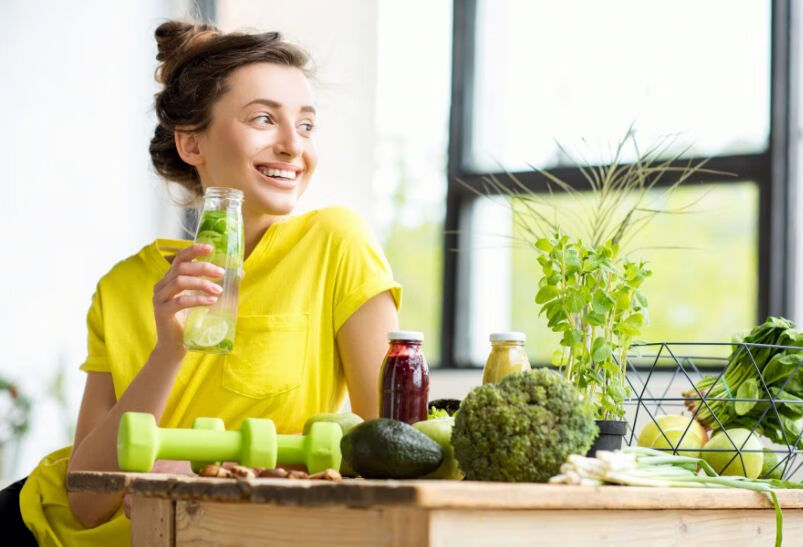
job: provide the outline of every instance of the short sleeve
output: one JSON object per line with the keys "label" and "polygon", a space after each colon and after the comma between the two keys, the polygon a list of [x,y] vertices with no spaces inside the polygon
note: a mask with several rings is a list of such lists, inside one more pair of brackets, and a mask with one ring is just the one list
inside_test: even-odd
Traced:
{"label": "short sleeve", "polygon": [[87,352],[87,357],[80,369],[86,372],[111,372],[106,349],[105,338],[105,332],[103,320],[100,286],[98,286],[92,298],[92,303],[87,315],[87,327],[88,331]]}
{"label": "short sleeve", "polygon": [[401,308],[401,286],[395,281],[389,264],[379,244],[366,223],[362,218],[346,209],[337,210],[337,230],[340,240],[335,247],[339,253],[336,261],[333,320],[335,332],[339,330],[350,316],[366,302],[375,296],[385,291],[391,291],[397,310]]}

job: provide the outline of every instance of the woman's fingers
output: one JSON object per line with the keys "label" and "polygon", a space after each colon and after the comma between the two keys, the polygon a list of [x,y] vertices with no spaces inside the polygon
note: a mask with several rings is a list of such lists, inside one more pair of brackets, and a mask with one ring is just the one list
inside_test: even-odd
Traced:
{"label": "woman's fingers", "polygon": [[193,262],[194,259],[208,254],[212,252],[212,246],[208,245],[193,245],[183,250],[175,256],[171,267],[162,279],[156,286],[168,284],[174,278],[179,275],[188,275],[205,276],[215,278],[221,277],[225,274],[223,269],[209,262],[203,261]]}
{"label": "woman's fingers", "polygon": [[184,309],[194,307],[211,305],[217,301],[217,297],[213,296],[185,294],[182,294],[163,303],[161,308],[163,312],[169,315],[172,315]]}
{"label": "woman's fingers", "polygon": [[206,244],[194,244],[178,252],[174,257],[172,264],[174,267],[178,264],[185,262],[190,262],[199,256],[203,256],[211,253],[214,249],[212,245]]}
{"label": "woman's fingers", "polygon": [[130,521],[131,517],[132,498],[130,493],[126,493],[123,497],[122,503],[125,515]]}
{"label": "woman's fingers", "polygon": [[171,268],[165,276],[163,281],[168,282],[172,279],[180,275],[205,276],[205,277],[218,278],[222,277],[225,273],[224,269],[212,263],[203,261],[196,262],[183,262]]}
{"label": "woman's fingers", "polygon": [[174,297],[181,292],[187,290],[192,290],[201,291],[207,295],[216,296],[222,292],[222,288],[217,284],[204,278],[184,275],[179,275],[167,284],[160,287],[154,293],[154,304],[162,303]]}

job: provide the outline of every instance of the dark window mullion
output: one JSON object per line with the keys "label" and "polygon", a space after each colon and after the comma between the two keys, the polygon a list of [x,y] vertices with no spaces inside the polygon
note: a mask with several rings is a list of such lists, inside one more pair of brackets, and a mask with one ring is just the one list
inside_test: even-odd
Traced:
{"label": "dark window mullion", "polygon": [[452,77],[448,165],[447,205],[444,232],[444,252],[441,345],[441,366],[445,368],[455,368],[456,317],[458,286],[458,259],[457,250],[460,246],[459,229],[460,217],[466,203],[465,197],[460,191],[455,191],[454,180],[470,156],[472,136],[471,118],[473,106],[474,63],[476,27],[476,0],[454,0],[453,13]]}
{"label": "dark window mullion", "polygon": [[[688,184],[714,182],[726,184],[730,182],[755,181],[766,179],[769,172],[770,160],[769,153],[748,155],[715,157],[708,159],[704,166],[705,169],[728,173],[733,175],[718,176],[703,172],[693,174],[683,184]],[[450,181],[454,192],[470,197],[478,195],[467,186],[489,194],[498,193],[498,189],[488,186],[486,178],[493,175],[500,184],[512,189],[517,186],[511,181],[511,175],[530,191],[536,193],[544,193],[550,191],[558,191],[554,184],[550,184],[547,177],[535,171],[523,171],[525,172],[483,174],[465,173],[457,176]],[[576,167],[559,167],[546,170],[551,174],[562,180],[578,190],[588,190],[589,185],[580,169]],[[676,178],[667,174],[658,181],[656,187],[664,187],[675,182]],[[698,163],[702,158],[693,158],[674,163],[678,168]]]}
{"label": "dark window mullion", "polygon": [[793,188],[796,175],[795,149],[798,126],[796,69],[792,64],[795,52],[792,45],[797,43],[798,31],[796,24],[797,18],[793,8],[797,3],[792,0],[772,0],[771,30],[770,147],[771,159],[766,184],[761,196],[760,210],[759,277],[761,320],[768,315],[792,316],[794,300],[794,273],[796,216],[794,209],[796,205]]}

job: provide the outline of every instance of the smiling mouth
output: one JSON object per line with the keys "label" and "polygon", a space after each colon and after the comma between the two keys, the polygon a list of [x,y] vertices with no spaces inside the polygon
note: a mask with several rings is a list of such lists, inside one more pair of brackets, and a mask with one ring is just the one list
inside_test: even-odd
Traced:
{"label": "smiling mouth", "polygon": [[291,189],[295,187],[295,183],[301,173],[299,171],[278,169],[260,165],[255,167],[256,170],[262,177],[276,186],[285,189]]}

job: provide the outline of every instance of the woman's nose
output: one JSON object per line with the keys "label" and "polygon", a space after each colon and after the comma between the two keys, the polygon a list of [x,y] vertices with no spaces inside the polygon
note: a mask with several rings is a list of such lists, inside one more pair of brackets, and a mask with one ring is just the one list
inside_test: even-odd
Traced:
{"label": "woman's nose", "polygon": [[296,157],[301,154],[302,148],[300,137],[296,132],[295,127],[289,126],[284,126],[281,131],[275,146],[278,154],[284,155],[290,157]]}

